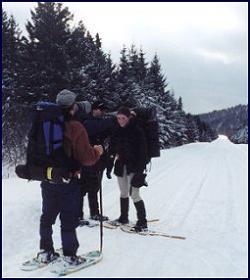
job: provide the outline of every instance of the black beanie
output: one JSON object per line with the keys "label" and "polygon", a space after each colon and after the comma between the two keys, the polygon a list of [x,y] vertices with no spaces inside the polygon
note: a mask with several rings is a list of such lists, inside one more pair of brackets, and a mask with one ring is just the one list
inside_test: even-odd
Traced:
{"label": "black beanie", "polygon": [[120,107],[117,113],[118,114],[122,114],[128,117],[129,118],[131,114],[129,108],[124,106]]}

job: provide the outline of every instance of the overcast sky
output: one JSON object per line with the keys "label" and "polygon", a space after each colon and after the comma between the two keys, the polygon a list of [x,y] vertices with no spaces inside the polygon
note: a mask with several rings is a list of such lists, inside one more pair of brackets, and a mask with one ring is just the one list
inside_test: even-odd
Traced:
{"label": "overcast sky", "polygon": [[[202,113],[248,103],[247,91],[248,51],[248,3],[211,3],[205,3],[151,2],[131,2],[63,2],[74,15],[74,25],[82,19],[85,26],[93,36],[98,32],[102,40],[104,49],[111,53],[114,63],[119,62],[120,52],[124,44],[129,47],[134,43],[138,48],[142,47],[146,54],[146,58],[150,61],[156,52],[159,56],[163,71],[169,83],[169,87],[174,89],[176,97],[182,96],[185,112]],[[36,2],[3,2],[2,5],[9,15],[13,14],[21,30],[25,30],[24,25],[30,17],[30,10],[37,6]]]}

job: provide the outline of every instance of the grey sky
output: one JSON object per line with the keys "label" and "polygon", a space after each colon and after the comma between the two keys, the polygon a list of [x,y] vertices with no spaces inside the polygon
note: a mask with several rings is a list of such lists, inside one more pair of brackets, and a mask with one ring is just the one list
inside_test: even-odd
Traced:
{"label": "grey sky", "polygon": [[[185,112],[202,113],[229,107],[240,104],[248,104],[248,99],[247,95],[248,47],[248,2],[226,3],[187,3],[169,2],[145,3],[137,2],[133,3],[125,2],[65,2],[74,16],[74,25],[81,19],[93,36],[97,31],[102,39],[104,50],[110,51],[114,62],[119,62],[120,52],[123,45],[129,46],[134,43],[138,48],[142,46],[148,60],[151,60],[156,51],[159,56],[163,71],[169,83],[169,87],[174,89],[176,97],[182,96]],[[21,29],[25,30],[24,25],[30,17],[30,10],[37,6],[36,2],[2,2],[3,7],[9,14],[13,14]]]}

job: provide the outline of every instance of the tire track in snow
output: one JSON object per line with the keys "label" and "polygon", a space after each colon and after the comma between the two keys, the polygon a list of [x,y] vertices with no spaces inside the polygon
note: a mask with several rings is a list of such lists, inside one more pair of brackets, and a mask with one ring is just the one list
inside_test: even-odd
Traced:
{"label": "tire track in snow", "polygon": [[[176,220],[180,220],[184,215],[186,219],[187,214],[182,212],[190,211],[194,202],[197,198],[204,183],[206,175],[206,170],[207,150],[210,149],[209,144],[202,143],[202,145],[198,144],[197,149],[195,155],[193,149],[185,151],[183,157],[178,155],[177,160],[175,159],[174,163],[170,167],[166,167],[166,161],[162,163],[160,170],[154,171],[152,175],[152,180],[149,181],[149,186],[156,184],[159,184],[159,182],[166,182],[166,199],[163,200],[164,194],[162,193],[155,195],[150,196],[151,205],[153,205],[151,212],[154,212],[155,205],[157,205],[156,213],[158,213],[160,208],[164,210],[164,218],[160,217],[161,224],[170,227],[177,227]],[[200,169],[203,176],[200,180],[201,184],[197,185],[197,178],[190,177],[194,171],[192,168],[192,162]],[[190,196],[190,192],[192,193],[190,198],[191,202],[190,201],[183,211],[183,201],[185,201],[184,197],[189,198]],[[173,189],[170,187],[172,183],[177,187],[177,189]],[[201,158],[200,154],[205,154]],[[174,173],[177,171],[176,175],[176,177]],[[191,160],[191,166],[189,165]],[[175,222],[168,222],[170,221],[175,221]],[[190,148],[186,146],[185,148]],[[180,178],[180,173],[182,175]],[[178,215],[175,213],[179,213]],[[181,211],[181,218],[180,216]]]}
{"label": "tire track in snow", "polygon": [[[182,183],[180,188],[178,192],[174,193],[169,201],[170,202],[166,207],[166,202],[162,203],[162,207],[165,207],[165,215],[164,219],[161,219],[161,225],[165,225],[168,229],[172,229],[183,225],[189,214],[192,210],[195,204],[206,181],[208,175],[209,169],[209,165],[213,164],[213,157],[212,155],[209,161],[207,158],[207,150],[210,149],[210,146],[203,146],[202,153],[204,153],[203,157],[199,158],[199,162],[195,157],[194,162],[191,156],[188,160],[192,159],[191,164],[185,171],[186,164],[182,164],[181,168],[179,168],[179,173],[183,173],[185,175],[183,181],[188,183]],[[197,182],[197,176],[189,176],[195,172],[201,174],[198,185]],[[192,170],[192,161],[193,161],[200,170]],[[164,177],[164,174],[161,175]]]}

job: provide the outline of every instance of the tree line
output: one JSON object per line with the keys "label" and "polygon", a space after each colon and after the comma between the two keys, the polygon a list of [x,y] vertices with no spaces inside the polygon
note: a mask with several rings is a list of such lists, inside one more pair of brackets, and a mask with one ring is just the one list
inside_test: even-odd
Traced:
{"label": "tree line", "polygon": [[118,65],[113,63],[110,53],[106,53],[102,47],[102,41],[98,33],[93,37],[80,20],[76,26],[72,25],[73,15],[68,8],[61,3],[49,2],[38,2],[36,8],[31,11],[31,19],[27,21],[26,26],[27,36],[23,36],[14,17],[9,15],[2,9],[2,129],[3,161],[12,164],[24,156],[25,151],[24,147],[27,141],[27,134],[31,121],[30,115],[31,105],[41,100],[54,102],[58,92],[66,87],[78,94],[78,100],[87,100],[91,102],[100,98],[112,112],[122,105],[133,107],[140,106],[147,107],[152,106],[156,107],[159,121],[159,129],[161,148],[167,148],[197,141],[211,141],[217,137],[214,131],[197,117],[184,112],[181,98],[177,99],[174,95],[174,91],[168,89],[167,77],[163,75],[158,55],[154,54],[152,61],[146,61],[145,54],[142,49],[137,49],[135,45],[128,47],[124,46],[121,51]]}

